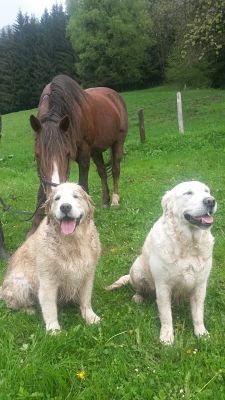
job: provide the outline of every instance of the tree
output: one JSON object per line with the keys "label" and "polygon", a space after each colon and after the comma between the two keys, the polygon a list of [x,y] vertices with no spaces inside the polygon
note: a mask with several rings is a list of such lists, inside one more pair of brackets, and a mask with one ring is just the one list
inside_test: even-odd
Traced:
{"label": "tree", "polygon": [[152,20],[152,25],[151,34],[155,44],[156,55],[161,75],[164,78],[166,66],[167,66],[168,56],[170,52],[175,39],[176,23],[176,2],[173,0],[154,0],[150,2],[150,12]]}
{"label": "tree", "polygon": [[0,95],[0,110],[3,113],[36,107],[44,86],[51,81],[54,76],[60,73],[64,73],[74,77],[74,52],[69,40],[66,35],[66,27],[68,19],[67,15],[63,11],[62,6],[55,5],[49,14],[46,10],[40,22],[34,17],[29,17],[23,14],[19,10],[14,26],[4,29],[0,34]]}
{"label": "tree", "polygon": [[66,34],[66,28],[68,21],[68,17],[64,12],[62,6],[57,4],[53,5],[50,15],[46,10],[41,20],[42,30],[42,49],[45,54],[48,66],[47,71],[48,69],[48,78],[52,79],[52,77],[60,73],[64,73],[74,77],[74,52],[72,48],[71,44]]}
{"label": "tree", "polygon": [[1,30],[0,37],[0,78],[0,107],[1,113],[5,113],[15,109],[16,97],[15,78],[16,74],[15,61],[15,46],[16,48],[15,39],[13,28],[9,26]]}
{"label": "tree", "polygon": [[148,4],[147,0],[122,0],[68,0],[67,2],[70,19],[68,31],[77,57],[76,68],[80,80],[87,86],[106,85],[117,88],[130,88],[139,85],[144,81],[143,68],[147,61],[148,55],[147,51],[149,46],[149,34],[151,23],[148,10]]}
{"label": "tree", "polygon": [[212,78],[213,68],[210,61],[207,56],[204,60],[201,60],[199,42],[194,46],[190,46],[187,49],[187,38],[190,32],[190,25],[194,20],[196,13],[196,11],[199,1],[193,0],[171,0],[173,4],[174,39],[167,58],[166,74],[166,78],[170,81],[176,82],[180,84],[183,89],[184,85],[197,87],[208,86],[212,84]]}
{"label": "tree", "polygon": [[210,84],[215,87],[225,87],[225,15],[224,0],[199,0],[193,4],[194,11],[187,26],[187,31],[184,37],[183,56],[184,60],[188,58],[191,53],[196,52],[198,62],[201,66],[205,65],[204,73],[207,74],[210,79]]}
{"label": "tree", "polygon": [[201,58],[209,53],[214,53],[215,55],[219,55],[221,51],[225,46],[225,7],[224,0],[198,0],[195,4],[194,8],[194,12],[191,19],[188,24],[188,30],[185,36],[185,51],[192,47],[197,48],[201,50],[200,56]]}

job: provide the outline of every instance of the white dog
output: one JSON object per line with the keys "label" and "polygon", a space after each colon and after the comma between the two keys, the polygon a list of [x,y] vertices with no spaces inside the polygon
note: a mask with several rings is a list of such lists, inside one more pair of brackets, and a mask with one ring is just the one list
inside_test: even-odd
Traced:
{"label": "white dog", "polygon": [[94,208],[90,198],[79,185],[72,183],[64,183],[55,188],[47,203],[47,216],[42,222],[36,232],[28,238],[16,252],[10,261],[3,284],[0,290],[0,297],[5,300],[8,307],[15,309],[21,308],[27,311],[33,311],[33,305],[39,300],[47,330],[52,332],[60,330],[57,315],[57,301],[74,301],[79,303],[83,318],[90,324],[98,322],[100,318],[92,311],[91,298],[95,270],[101,251],[99,237],[92,218]]}
{"label": "white dog", "polygon": [[165,344],[172,344],[174,340],[171,307],[171,294],[185,294],[190,297],[191,309],[195,335],[200,336],[208,334],[204,324],[204,305],[207,283],[212,264],[212,253],[214,241],[210,228],[213,222],[213,215],[216,211],[217,206],[215,200],[210,194],[209,188],[201,182],[192,181],[181,183],[166,193],[162,199],[163,216],[156,222],[146,238],[141,254],[135,261],[130,270],[129,274],[122,277],[107,289],[112,290],[128,283],[132,285],[136,293],[133,297],[134,302],[140,303],[147,292],[155,291],[161,322],[160,341]]}

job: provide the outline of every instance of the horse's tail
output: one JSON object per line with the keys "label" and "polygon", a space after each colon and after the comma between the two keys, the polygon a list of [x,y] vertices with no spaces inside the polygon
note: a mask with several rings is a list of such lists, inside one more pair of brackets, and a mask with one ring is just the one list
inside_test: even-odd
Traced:
{"label": "horse's tail", "polygon": [[108,160],[106,161],[105,161],[104,165],[105,163],[106,174],[107,172],[107,178],[111,178],[112,176],[112,165],[113,161],[112,150],[110,147],[109,152],[110,152]]}
{"label": "horse's tail", "polygon": [[117,289],[128,284],[129,282],[130,284],[130,275],[128,274],[129,275],[125,275],[121,277],[116,281],[112,284],[106,287],[106,290],[110,291],[111,290]]}
{"label": "horse's tail", "polygon": [[[105,168],[106,168],[107,178],[111,178],[112,176],[112,169],[113,159],[112,150],[111,148],[109,149],[110,153],[108,160],[104,162]],[[124,147],[123,149],[123,154],[122,159],[123,159],[126,153]]]}

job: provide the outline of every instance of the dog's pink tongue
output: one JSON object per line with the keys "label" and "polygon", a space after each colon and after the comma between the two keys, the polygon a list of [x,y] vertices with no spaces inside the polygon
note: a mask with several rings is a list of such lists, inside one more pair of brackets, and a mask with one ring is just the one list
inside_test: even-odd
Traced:
{"label": "dog's pink tongue", "polygon": [[213,217],[210,215],[205,215],[203,216],[202,217],[202,223],[211,224],[213,221]]}
{"label": "dog's pink tongue", "polygon": [[76,221],[74,220],[62,220],[60,227],[61,225],[61,232],[66,235],[68,235],[73,233],[76,227]]}

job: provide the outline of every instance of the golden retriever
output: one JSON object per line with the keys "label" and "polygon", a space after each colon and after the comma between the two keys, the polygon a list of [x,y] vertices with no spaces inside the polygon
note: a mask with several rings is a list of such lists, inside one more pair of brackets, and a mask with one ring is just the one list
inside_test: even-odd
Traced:
{"label": "golden retriever", "polygon": [[29,237],[15,253],[10,261],[0,292],[0,297],[6,302],[7,306],[13,309],[23,309],[29,312],[33,312],[35,303],[39,301],[47,331],[55,332],[60,330],[57,314],[57,301],[74,301],[80,305],[81,314],[88,324],[96,323],[101,319],[93,312],[91,304],[92,290],[95,271],[101,250],[99,237],[93,219],[94,208],[91,199],[79,185],[72,183],[64,183],[54,188],[46,206],[47,215],[35,233]]}
{"label": "golden retriever", "polygon": [[174,336],[172,323],[171,300],[172,294],[187,294],[190,298],[191,309],[195,335],[200,336],[208,334],[204,324],[204,305],[207,283],[212,264],[212,253],[214,240],[210,231],[213,221],[213,215],[216,211],[217,205],[215,200],[210,194],[209,188],[203,183],[196,181],[192,181],[179,184],[165,194],[162,200],[163,215],[154,225],[146,238],[141,255],[137,257],[130,270],[129,274],[122,277],[107,289],[112,290],[128,283],[132,285],[136,293],[133,297],[134,301],[138,303],[142,302],[144,293],[155,291],[161,324],[160,339],[163,344],[173,344]]}

